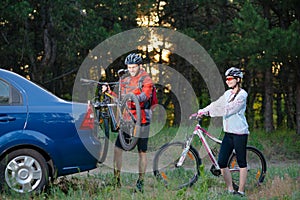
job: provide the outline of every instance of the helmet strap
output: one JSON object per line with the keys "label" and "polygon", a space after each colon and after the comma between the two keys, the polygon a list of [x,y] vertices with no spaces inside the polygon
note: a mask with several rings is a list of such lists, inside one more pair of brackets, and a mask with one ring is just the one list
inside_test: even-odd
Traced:
{"label": "helmet strap", "polygon": [[239,86],[237,82],[232,88],[233,89],[237,88],[235,87],[239,87]]}
{"label": "helmet strap", "polygon": [[240,84],[240,78],[236,77],[234,78],[237,80],[235,85],[232,87],[231,88],[231,89],[235,89],[237,86],[239,88],[240,87],[239,82]]}

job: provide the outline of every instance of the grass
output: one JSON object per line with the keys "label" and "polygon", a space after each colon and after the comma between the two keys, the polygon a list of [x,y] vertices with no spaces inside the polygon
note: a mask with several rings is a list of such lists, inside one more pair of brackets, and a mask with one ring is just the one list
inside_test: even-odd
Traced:
{"label": "grass", "polygon": [[204,173],[195,185],[190,188],[185,188],[180,190],[174,191],[169,190],[155,180],[152,174],[147,174],[146,178],[145,193],[134,193],[134,184],[138,175],[126,173],[122,174],[122,188],[115,188],[111,186],[107,186],[103,184],[112,178],[112,173],[100,174],[94,174],[87,176],[71,176],[59,178],[49,189],[49,192],[34,196],[24,195],[26,196],[13,193],[9,195],[2,194],[0,197],[2,199],[53,199],[73,199],[71,200],[82,199],[142,199],[146,200],[159,199],[163,200],[166,199],[170,200],[175,199],[225,199],[223,200],[232,199],[279,199],[300,199],[300,185],[299,181],[300,173],[300,167],[296,164],[285,167],[270,167],[268,171],[268,175],[263,185],[250,191],[247,191],[247,197],[243,198],[230,195],[224,191],[225,186],[223,182],[222,178],[217,178],[213,176],[208,172]]}
{"label": "grass", "polygon": [[[112,169],[94,171],[80,175],[79,174],[58,178],[48,189],[48,191],[38,195],[20,195],[13,192],[9,194],[4,193],[0,194],[0,199],[37,199],[47,199],[52,200],[68,199],[72,200],[81,199],[139,199],[147,200],[158,199],[162,200],[166,199],[170,200],[175,199],[234,199],[265,199],[270,200],[295,199],[300,199],[300,167],[299,163],[300,149],[300,137],[295,135],[293,131],[280,130],[273,133],[266,133],[256,130],[251,132],[249,139],[249,144],[257,147],[262,151],[266,158],[268,167],[266,179],[261,186],[249,189],[246,188],[246,197],[243,198],[227,194],[225,190],[225,185],[222,177],[214,177],[205,166],[201,168],[202,173],[198,181],[191,187],[175,191],[167,189],[164,185],[157,181],[151,172],[147,173],[145,179],[145,193],[134,193],[135,183],[139,175],[132,173],[128,173],[122,172],[122,188],[115,188],[106,184],[113,178]],[[149,143],[149,149],[155,151],[156,147],[160,146],[169,140],[175,137],[173,133],[178,130],[175,128],[168,128],[164,127]]]}

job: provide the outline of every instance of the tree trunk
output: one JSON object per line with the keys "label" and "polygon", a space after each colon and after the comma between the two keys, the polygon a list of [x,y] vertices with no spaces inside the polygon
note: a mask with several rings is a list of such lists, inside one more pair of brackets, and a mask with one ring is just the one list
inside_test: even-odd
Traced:
{"label": "tree trunk", "polygon": [[300,134],[300,80],[299,82],[300,76],[300,71],[299,68],[297,73],[298,77],[296,83],[297,84],[296,87],[296,131],[299,136]]}
{"label": "tree trunk", "polygon": [[[180,104],[179,102],[180,96],[175,96],[178,95],[182,95],[182,90],[180,88],[182,87],[179,85],[179,81],[176,83],[172,84],[172,90],[176,92],[177,91],[178,91],[177,95],[176,93],[172,92],[171,95],[172,102],[174,106],[174,121],[173,125],[180,125],[181,121],[181,116],[182,116]],[[174,75],[177,77],[173,77],[176,79],[174,80],[180,80],[180,79],[179,75]]]}
{"label": "tree trunk", "polygon": [[180,105],[178,99],[174,93],[171,93],[171,97],[172,101],[173,104],[175,109],[174,110],[174,118],[173,125],[178,126],[180,125],[181,121],[181,112]]}
{"label": "tree trunk", "polygon": [[273,84],[271,68],[267,68],[266,72],[265,73],[265,91],[264,110],[264,128],[266,132],[271,132],[274,130],[273,119],[273,106],[272,108],[273,102],[273,93],[272,82]]}
{"label": "tree trunk", "polygon": [[25,39],[26,45],[25,45],[27,49],[31,49],[33,50],[29,51],[28,55],[27,55],[30,61],[31,71],[31,75],[30,73],[31,79],[31,80],[36,81],[37,79],[35,75],[38,74],[37,69],[36,61],[35,57],[36,57],[34,52],[35,52],[33,47],[32,46],[31,42],[29,38],[30,26],[28,19],[25,22],[25,33],[24,37]]}
{"label": "tree trunk", "polygon": [[283,120],[284,116],[282,110],[282,93],[280,92],[278,92],[276,96],[276,107],[277,121],[276,119],[277,128],[280,127],[281,127],[283,126],[282,122],[283,124]]}
{"label": "tree trunk", "polygon": [[[40,67],[47,72],[50,71],[52,76],[47,77],[46,80],[45,79],[44,74],[41,74],[41,75],[40,79],[41,83],[56,76],[57,74],[57,69],[55,69],[54,63],[56,59],[56,42],[53,35],[53,25],[52,18],[50,13],[51,7],[51,3],[45,3],[45,5],[43,5],[41,9],[42,23],[41,25],[43,29],[43,41],[44,47],[43,51],[44,53],[43,57],[41,61],[41,65]],[[55,88],[56,87],[52,86],[52,92],[55,93]]]}
{"label": "tree trunk", "polygon": [[295,129],[295,114],[296,112],[294,104],[295,96],[295,88],[291,81],[292,79],[293,81],[293,74],[291,74],[290,73],[289,78],[287,82],[288,82],[286,100],[285,98],[286,106],[286,112],[284,113],[287,113],[287,125],[288,129]]}
{"label": "tree trunk", "polygon": [[253,70],[249,70],[246,77],[244,79],[243,86],[246,90],[248,94],[247,104],[246,115],[249,126],[249,127],[253,128],[257,128],[255,122],[255,115],[254,106],[256,98],[258,92],[257,88],[258,89],[257,85],[256,80],[253,75],[254,73],[254,71]]}

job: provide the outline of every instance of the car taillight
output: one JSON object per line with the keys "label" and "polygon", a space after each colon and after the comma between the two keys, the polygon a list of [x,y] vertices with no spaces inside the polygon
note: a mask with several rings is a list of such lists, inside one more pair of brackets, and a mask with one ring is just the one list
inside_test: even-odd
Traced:
{"label": "car taillight", "polygon": [[92,105],[89,102],[88,105],[87,113],[86,113],[82,123],[80,127],[81,130],[89,130],[94,129],[94,113]]}

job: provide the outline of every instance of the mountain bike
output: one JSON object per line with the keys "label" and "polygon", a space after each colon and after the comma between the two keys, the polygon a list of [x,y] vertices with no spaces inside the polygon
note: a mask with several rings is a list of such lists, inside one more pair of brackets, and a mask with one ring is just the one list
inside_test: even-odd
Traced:
{"label": "mountain bike", "polygon": [[[97,91],[95,97],[91,101],[91,103],[95,109],[97,116],[97,123],[100,127],[100,130],[98,132],[98,138],[103,144],[101,153],[99,157],[99,161],[100,163],[105,161],[107,154],[108,147],[109,141],[109,124],[111,124],[111,130],[114,132],[118,132],[121,144],[124,150],[130,150],[134,148],[137,142],[140,133],[141,121],[141,110],[139,102],[137,98],[133,93],[129,93],[124,95],[121,94],[121,84],[128,84],[122,82],[122,74],[119,69],[118,73],[120,77],[118,82],[100,82],[88,79],[81,78],[80,81],[86,84],[97,84]],[[102,93],[101,88],[103,84],[104,85],[118,86],[117,94],[113,95],[106,92]],[[133,109],[135,113],[135,116],[132,111]]]}
{"label": "mountain bike", "polygon": [[[212,164],[210,170],[213,175],[220,176],[221,172],[220,168],[216,159],[217,151],[210,148],[205,136],[206,136],[214,142],[218,144],[222,144],[222,141],[212,135],[201,126],[201,122],[202,118],[197,117],[197,114],[193,114],[189,119],[199,120],[192,134],[188,136],[184,142],[174,142],[163,145],[156,153],[153,162],[153,170],[155,177],[167,187],[171,189],[180,189],[184,187],[190,187],[198,180],[200,173],[199,167],[201,166],[202,162],[198,152],[191,144],[195,135],[198,137],[205,149]],[[247,170],[248,168],[247,184],[255,186],[262,184],[266,174],[267,166],[266,161],[262,153],[257,148],[250,146],[246,146],[247,156]],[[235,151],[233,151],[228,162],[228,167],[232,175],[233,186],[236,191],[238,190],[239,182],[239,168],[237,163]]]}

